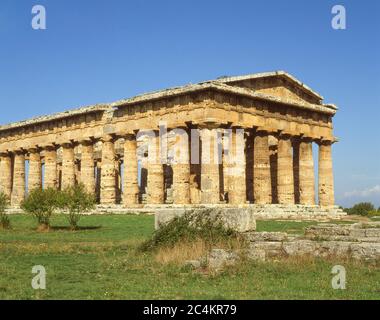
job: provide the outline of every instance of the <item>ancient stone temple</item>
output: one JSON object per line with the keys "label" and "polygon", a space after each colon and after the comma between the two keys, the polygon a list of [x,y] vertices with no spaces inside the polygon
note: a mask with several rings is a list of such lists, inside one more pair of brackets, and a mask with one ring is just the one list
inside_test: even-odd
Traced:
{"label": "ancient stone temple", "polygon": [[[200,205],[247,206],[276,204],[283,207],[296,205],[331,209],[334,205],[334,189],[331,148],[336,139],[333,134],[332,119],[337,110],[336,105],[323,103],[323,97],[287,73],[281,71],[234,77],[227,77],[146,94],[108,104],[101,104],[6,125],[0,126],[0,189],[10,197],[12,206],[17,207],[31,189],[52,187],[62,189],[77,183],[83,183],[88,190],[96,195],[100,205],[133,208],[153,206],[195,206]],[[318,153],[318,164],[314,163],[313,151]],[[175,161],[180,155],[181,161]]]}

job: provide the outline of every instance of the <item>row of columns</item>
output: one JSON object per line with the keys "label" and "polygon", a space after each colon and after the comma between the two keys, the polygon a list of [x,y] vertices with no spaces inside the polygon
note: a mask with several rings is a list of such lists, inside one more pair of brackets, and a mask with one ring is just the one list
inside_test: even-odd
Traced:
{"label": "row of columns", "polygon": [[[245,159],[235,160],[239,152],[253,152],[253,192],[254,204],[269,204],[273,202],[273,173],[271,169],[271,154],[269,140],[270,133],[257,129],[252,140],[253,146],[239,151],[236,146],[245,146],[242,136],[237,134],[237,130],[232,130],[231,147],[228,152],[229,161],[221,166],[225,176],[224,187],[228,195],[228,203],[236,205],[247,203],[246,166]],[[303,138],[294,143],[292,135],[280,134],[278,138],[276,171],[277,179],[277,201],[281,204],[294,204],[297,196],[300,204],[315,205],[315,185],[312,140]],[[200,196],[199,203],[220,203],[220,162],[216,159],[218,153],[204,151],[217,149],[218,141],[211,130],[200,130]],[[25,197],[25,151],[0,154],[0,191],[4,192],[11,200],[12,205],[18,206]],[[114,204],[117,200],[117,180],[115,164],[116,155],[115,148],[115,138],[109,135],[102,138],[102,149],[100,191],[100,204]],[[139,204],[137,141],[134,134],[124,135],[124,158],[123,205],[132,206]],[[332,206],[334,202],[331,141],[319,141],[319,205],[324,206]],[[173,176],[173,201],[177,204],[189,204],[193,202],[191,188],[193,177],[191,170],[190,156],[191,151],[187,150],[184,161],[172,164]],[[81,146],[80,181],[89,192],[95,193],[96,184],[94,150],[94,142],[89,139],[78,142]],[[148,187],[147,204],[163,204],[165,199],[163,164],[159,161],[148,162],[148,174],[147,181]],[[62,189],[74,185],[76,181],[74,144],[70,143],[62,143]],[[44,147],[44,171],[43,188],[57,188],[59,178],[57,174],[57,146]],[[27,151],[29,158],[28,190],[42,187],[42,172],[41,149],[32,148]],[[157,152],[160,148],[160,137],[156,134],[151,141]],[[297,179],[299,190],[295,190],[295,179]]]}

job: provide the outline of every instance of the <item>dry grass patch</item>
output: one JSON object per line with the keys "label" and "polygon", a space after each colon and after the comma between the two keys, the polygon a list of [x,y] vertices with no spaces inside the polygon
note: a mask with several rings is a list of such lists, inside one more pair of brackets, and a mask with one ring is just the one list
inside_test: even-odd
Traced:
{"label": "dry grass patch", "polygon": [[188,260],[197,260],[203,257],[207,257],[208,254],[212,248],[216,248],[232,250],[237,250],[245,248],[246,244],[241,238],[237,238],[231,239],[227,241],[220,241],[214,244],[211,244],[204,240],[200,238],[195,240],[179,242],[172,246],[168,247],[162,247],[157,250],[154,256],[156,262],[163,264],[173,264],[181,266]]}

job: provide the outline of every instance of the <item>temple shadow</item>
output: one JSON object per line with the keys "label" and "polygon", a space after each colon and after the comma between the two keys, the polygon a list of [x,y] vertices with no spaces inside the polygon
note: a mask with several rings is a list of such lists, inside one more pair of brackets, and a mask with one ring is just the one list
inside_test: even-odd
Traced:
{"label": "temple shadow", "polygon": [[102,226],[79,226],[74,229],[70,226],[52,226],[51,225],[50,230],[57,231],[80,231],[93,230],[97,230],[102,228]]}

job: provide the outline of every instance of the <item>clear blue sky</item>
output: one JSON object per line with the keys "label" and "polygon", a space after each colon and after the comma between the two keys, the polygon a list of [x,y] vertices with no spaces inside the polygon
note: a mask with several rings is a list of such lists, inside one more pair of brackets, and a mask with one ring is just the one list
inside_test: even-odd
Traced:
{"label": "clear blue sky", "polygon": [[[211,79],[223,75],[235,75],[285,69],[324,96],[326,102],[334,102],[341,108],[335,119],[335,134],[342,140],[333,148],[337,203],[347,206],[357,201],[370,200],[380,207],[380,148],[379,144],[380,104],[380,0],[358,1],[302,0],[274,1],[232,0],[199,1],[164,0],[160,1],[88,0],[2,0],[0,6],[0,92],[1,124],[100,102],[108,102],[153,90]],[[47,30],[37,32],[31,28],[31,7],[36,4],[46,5],[47,14]],[[343,4],[347,11],[347,30],[333,30],[331,26],[331,7],[336,4]]]}

